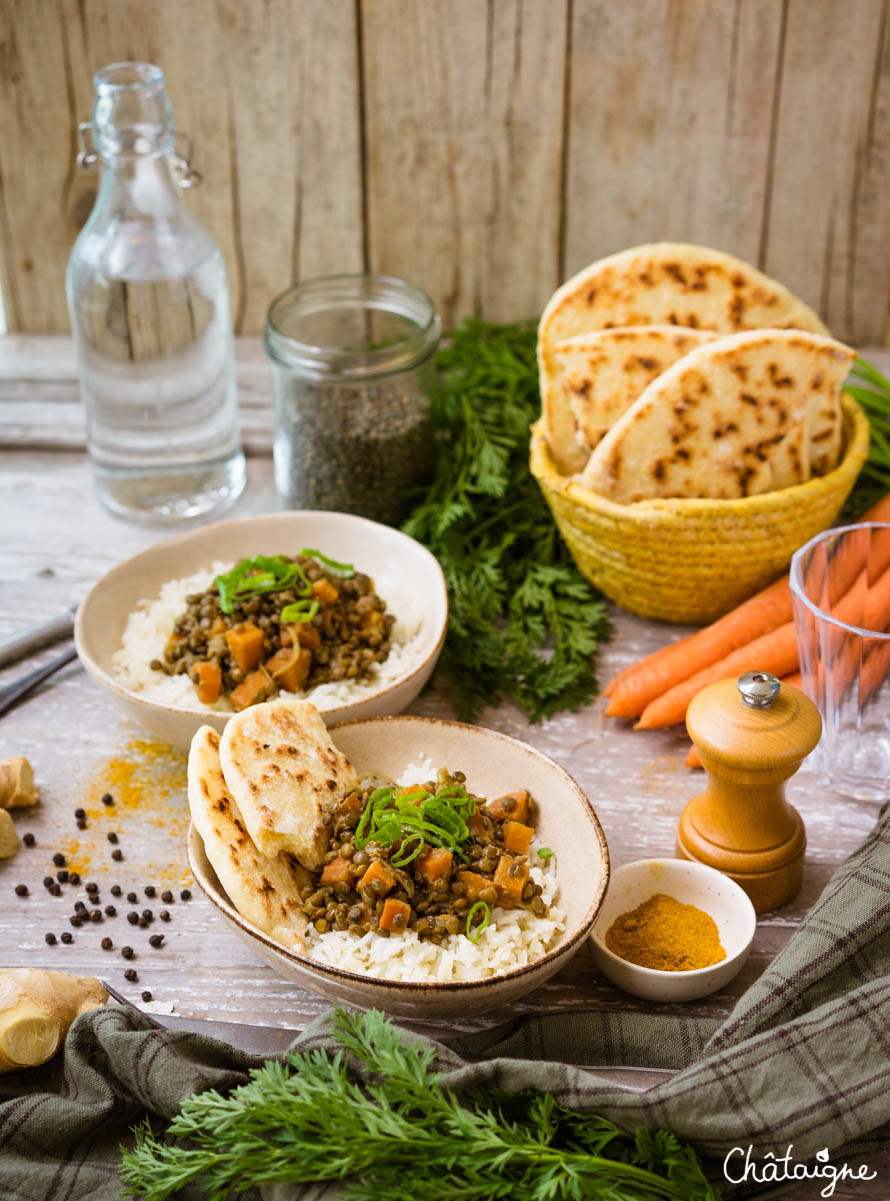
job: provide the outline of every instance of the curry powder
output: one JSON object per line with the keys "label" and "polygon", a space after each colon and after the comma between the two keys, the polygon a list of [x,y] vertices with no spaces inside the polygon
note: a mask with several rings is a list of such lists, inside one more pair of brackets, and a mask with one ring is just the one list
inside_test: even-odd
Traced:
{"label": "curry powder", "polygon": [[658,893],[654,895],[635,909],[619,916],[607,931],[605,939],[606,947],[621,958],[642,967],[666,971],[690,971],[713,965],[726,958],[726,953],[720,942],[718,927],[711,916],[693,905],[682,903],[670,896]]}

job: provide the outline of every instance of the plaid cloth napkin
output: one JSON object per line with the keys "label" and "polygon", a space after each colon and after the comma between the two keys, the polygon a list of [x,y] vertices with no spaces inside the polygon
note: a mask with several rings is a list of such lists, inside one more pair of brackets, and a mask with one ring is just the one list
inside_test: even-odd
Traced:
{"label": "plaid cloth napkin", "polygon": [[[712,1159],[714,1179],[726,1197],[771,1196],[787,1190],[723,1184],[722,1161],[731,1148],[751,1146],[751,1156],[782,1155],[792,1142],[797,1163],[827,1148],[833,1165],[890,1145],[890,808],[886,806],[871,836],[839,869],[797,933],[763,976],[746,992],[724,1025],[703,1019],[590,1010],[519,1019],[513,1024],[436,1045],[443,1083],[458,1091],[472,1084],[550,1090],[564,1105],[601,1112],[625,1127],[665,1127]],[[62,1056],[42,1068],[0,1077],[0,1195],[3,1201],[118,1201],[118,1146],[145,1111],[168,1120],[190,1093],[210,1087],[224,1090],[243,1082],[258,1059],[207,1037],[148,1029],[142,1016],[129,1010],[107,1009],[82,1016],[71,1029]],[[561,1060],[675,1068],[679,1073],[643,1094],[634,1094],[567,1064]],[[311,1024],[294,1045],[300,1048],[330,1044],[333,1025],[328,1015]],[[305,1189],[305,1200],[335,1195],[335,1190]]]}

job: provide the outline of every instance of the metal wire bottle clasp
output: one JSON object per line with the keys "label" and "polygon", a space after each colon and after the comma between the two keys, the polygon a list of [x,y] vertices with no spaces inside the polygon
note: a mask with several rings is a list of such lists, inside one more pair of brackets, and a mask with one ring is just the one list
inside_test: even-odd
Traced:
{"label": "metal wire bottle clasp", "polygon": [[[189,135],[181,131],[176,131],[173,136],[173,168],[179,188],[188,189],[199,186],[203,181],[203,176],[191,167],[192,143]],[[79,149],[76,160],[78,167],[91,170],[97,169],[100,157],[93,141],[91,121],[78,123],[78,141]]]}

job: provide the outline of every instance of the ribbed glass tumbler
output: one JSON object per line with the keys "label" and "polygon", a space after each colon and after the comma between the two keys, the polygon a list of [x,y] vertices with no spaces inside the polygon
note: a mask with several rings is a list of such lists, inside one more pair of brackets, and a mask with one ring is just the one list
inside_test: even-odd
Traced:
{"label": "ribbed glass tumbler", "polygon": [[792,558],[790,580],[804,689],[818,706],[823,720],[823,736],[814,754],[814,765],[825,783],[843,793],[865,801],[890,799],[890,524],[866,523],[824,531],[798,550]]}

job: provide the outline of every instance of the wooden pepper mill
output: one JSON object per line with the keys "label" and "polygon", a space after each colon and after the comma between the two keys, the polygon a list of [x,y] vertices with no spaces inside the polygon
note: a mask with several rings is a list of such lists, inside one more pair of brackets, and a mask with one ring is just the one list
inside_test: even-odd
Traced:
{"label": "wooden pepper mill", "polygon": [[686,805],[678,826],[676,848],[678,857],[700,861],[727,874],[745,890],[758,913],[776,908],[790,901],[800,889],[806,840],[803,821],[784,796],[785,782],[797,771],[803,758],[813,750],[822,734],[819,710],[802,692],[766,672],[748,672],[737,680],[727,679],[706,687],[692,700],[687,713],[687,730],[696,744],[708,776],[707,788]]}

